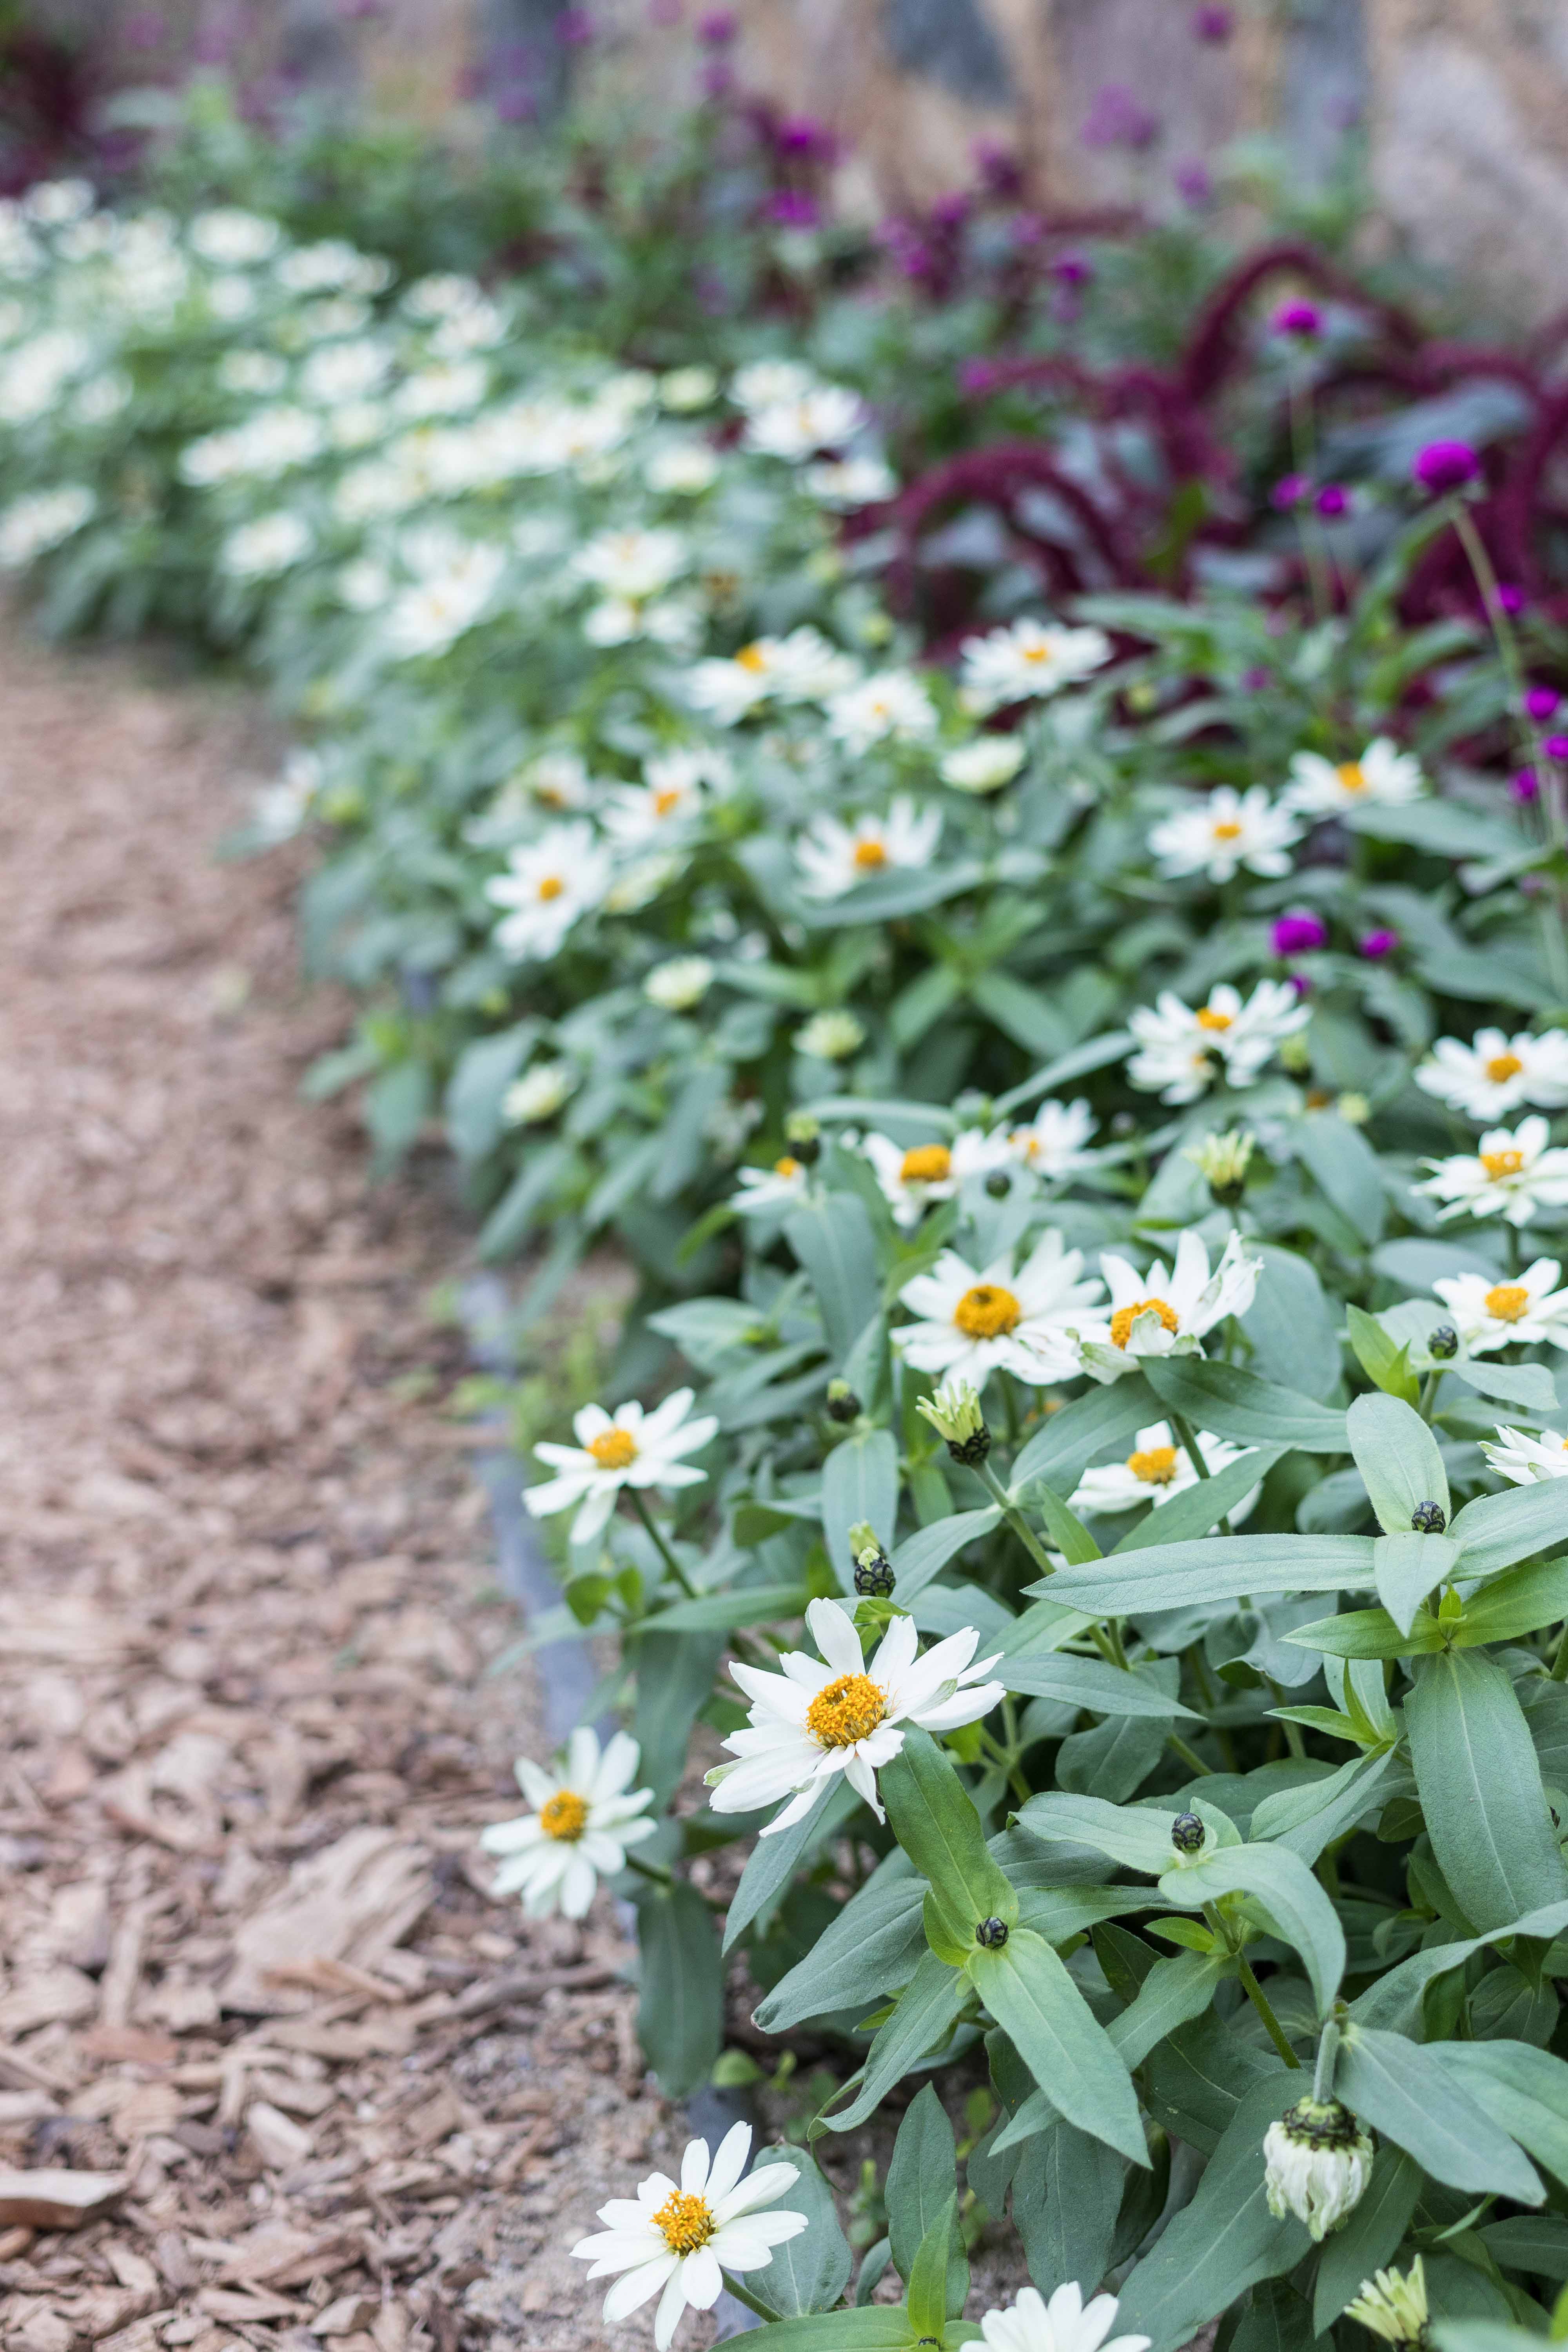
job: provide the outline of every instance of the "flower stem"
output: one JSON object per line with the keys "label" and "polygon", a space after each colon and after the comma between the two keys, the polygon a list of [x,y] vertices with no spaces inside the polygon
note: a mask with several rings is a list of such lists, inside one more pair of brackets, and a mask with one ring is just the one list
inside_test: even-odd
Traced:
{"label": "flower stem", "polygon": [[1550,1679],[1559,1682],[1568,1681],[1568,1624],[1565,1624],[1550,1672]]}
{"label": "flower stem", "polygon": [[1173,1730],[1167,1737],[1167,1743],[1181,1760],[1195,1774],[1202,1777],[1213,1777],[1213,1770],[1180,1736]]}
{"label": "flower stem", "polygon": [[736,2275],[727,2271],[723,2274],[726,2290],[749,2310],[765,2321],[774,2321],[778,2315],[750,2292]]}
{"label": "flower stem", "polygon": [[627,1487],[625,1491],[628,1494],[637,1514],[668,1569],[687,1596],[694,1600],[701,1597],[655,1522],[638,1488]]}
{"label": "flower stem", "polygon": [[1053,1564],[1040,1541],[1016,1504],[1011,1499],[987,1460],[973,1466],[977,1475],[1001,1510],[1005,1520],[1045,1574],[1048,1576],[1055,1572]]}
{"label": "flower stem", "polygon": [[1314,2071],[1313,2099],[1324,2103],[1333,2095],[1334,2073],[1340,2039],[1340,2029],[1336,2020],[1331,2017],[1323,2025],[1320,2036]]}
{"label": "flower stem", "polygon": [[[1170,1416],[1170,1422],[1199,1479],[1206,1482],[1212,1475],[1203,1454],[1194,1432],[1184,1418],[1173,1412]],[[1234,1531],[1227,1515],[1221,1515],[1216,1524],[1223,1535],[1231,1536]]]}
{"label": "flower stem", "polygon": [[1241,1981],[1280,2056],[1289,2068],[1299,2070],[1301,2063],[1286,2037],[1276,2015],[1250,1966],[1244,1957],[1237,1956]]}

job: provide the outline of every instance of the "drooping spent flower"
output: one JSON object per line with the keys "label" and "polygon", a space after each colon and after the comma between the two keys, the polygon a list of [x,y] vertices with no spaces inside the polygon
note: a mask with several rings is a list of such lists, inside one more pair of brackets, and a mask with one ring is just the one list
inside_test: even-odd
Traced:
{"label": "drooping spent flower", "polygon": [[1262,1265],[1237,1233],[1230,1234],[1217,1265],[1211,1275],[1206,1247],[1195,1229],[1182,1233],[1171,1270],[1156,1259],[1142,1276],[1125,1259],[1111,1252],[1101,1254],[1101,1266],[1110,1289],[1112,1311],[1108,1334],[1083,1335],[1083,1369],[1097,1381],[1107,1383],[1137,1368],[1140,1357],[1201,1354],[1203,1338],[1228,1317],[1245,1313],[1252,1303]]}
{"label": "drooping spent flower", "polygon": [[1343,2221],[1361,2198],[1370,2179],[1374,2151],[1373,2143],[1357,2118],[1339,2100],[1306,2097],[1297,2102],[1265,2135],[1266,2191],[1270,2212],[1279,2220],[1289,2211],[1305,2222],[1315,2243]]}
{"label": "drooping spent flower", "polygon": [[480,1846],[501,1862],[490,1892],[496,1895],[519,1895],[528,1916],[542,1917],[559,1910],[568,1920],[583,1918],[590,1906],[600,1876],[613,1876],[625,1867],[626,1850],[652,1835],[658,1825],[646,1815],[654,1792],[649,1789],[630,1790],[641,1759],[637,1743],[623,1731],[614,1735],[602,1753],[595,1731],[584,1726],[573,1732],[561,1769],[551,1772],[525,1757],[517,1759],[513,1770],[531,1810],[521,1816],[488,1826],[480,1832]]}
{"label": "drooping spent flower", "polygon": [[597,1534],[609,1519],[622,1488],[677,1487],[701,1482],[708,1475],[683,1459],[706,1444],[718,1429],[716,1417],[689,1418],[694,1392],[689,1388],[675,1391],[649,1413],[636,1401],[621,1405],[613,1417],[596,1403],[584,1406],[573,1419],[579,1444],[575,1448],[542,1441],[533,1448],[536,1457],[556,1471],[554,1477],[525,1489],[523,1500],[531,1516],[541,1518],[578,1506],[571,1538],[580,1545]]}

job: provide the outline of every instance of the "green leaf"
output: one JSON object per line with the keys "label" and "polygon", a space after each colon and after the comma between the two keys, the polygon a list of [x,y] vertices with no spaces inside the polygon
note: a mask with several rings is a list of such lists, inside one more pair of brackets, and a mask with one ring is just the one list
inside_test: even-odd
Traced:
{"label": "green leaf", "polygon": [[1408,1633],[1402,1633],[1385,1609],[1379,1608],[1347,1612],[1298,1627],[1284,1637],[1292,1644],[1350,1659],[1399,1658],[1442,1649],[1444,1635],[1436,1620],[1428,1614],[1417,1614]]}
{"label": "green leaf", "polygon": [[806,1815],[775,1834],[760,1836],[746,1863],[728,1911],[722,1948],[727,1953],[752,1921],[781,1894],[805,1853],[837,1834],[862,1801],[841,1776]]}
{"label": "green leaf", "polygon": [[1463,1547],[1465,1576],[1489,1576],[1541,1550],[1568,1546],[1568,1480],[1542,1479],[1500,1493],[1477,1496],[1456,1515],[1447,1531]]}
{"label": "green leaf", "polygon": [[1043,1519],[1049,1540],[1062,1554],[1069,1565],[1079,1565],[1100,1559],[1100,1547],[1068,1506],[1049,1484],[1036,1478],[1029,1486],[1027,1500]]}
{"label": "green leaf", "polygon": [[1352,1347],[1363,1370],[1381,1390],[1414,1407],[1417,1402],[1421,1384],[1410,1369],[1408,1343],[1398,1344],[1378,1318],[1352,1303],[1346,1308],[1347,1323]]}
{"label": "green leaf", "polygon": [[1117,1545],[1111,1558],[1121,1558],[1132,1551],[1202,1537],[1250,1495],[1286,1450],[1279,1446],[1248,1450],[1228,1465],[1147,1511]]}
{"label": "green leaf", "polygon": [[972,1948],[977,1924],[994,1916],[1011,1926],[1017,1916],[1017,1895],[988,1851],[977,1811],[951,1762],[927,1733],[910,1727],[899,1754],[880,1770],[879,1789],[893,1831],[909,1859],[930,1884],[944,1928],[960,1954]]}
{"label": "green leaf", "polygon": [[1027,1928],[1016,1928],[1000,1948],[975,1948],[968,1961],[968,1974],[994,2020],[1005,2030],[1037,2082],[1068,2120],[1141,2166],[1148,2161],[1137,2098],[1128,2072],[1059,1957],[1045,1939]]}
{"label": "green leaf", "polygon": [[1376,2150],[1371,2182],[1345,2221],[1322,2243],[1314,2284],[1313,2322],[1318,2333],[1324,2334],[1375,2271],[1388,2264],[1397,2251],[1415,2211],[1423,2183],[1420,2165],[1404,2149],[1386,2143]]}
{"label": "green leaf", "polygon": [[[770,2352],[908,2352],[911,2343],[908,2313],[902,2305],[875,2305],[785,2320],[770,2326]],[[744,2282],[750,2289],[758,2273],[746,2273]]]}
{"label": "green leaf", "polygon": [[[956,2154],[953,2129],[933,2086],[928,2083],[912,2101],[899,2129],[885,2181],[884,2192],[893,2261],[901,2277],[911,2283],[921,2247],[943,2216],[956,2217]],[[960,2315],[968,2289],[968,2268],[960,2234],[952,2228],[948,2235],[944,2317]]]}
{"label": "green leaf", "polygon": [[1311,1981],[1320,2017],[1326,2016],[1344,1972],[1346,1954],[1343,1931],[1333,1906],[1307,1864],[1284,1846],[1249,1843],[1220,1848],[1187,1864],[1166,1870],[1160,1890],[1171,1903],[1188,1908],[1234,1892],[1243,1893],[1264,1926],[1300,1953]]}
{"label": "green leaf", "polygon": [[1430,2177],[1471,2194],[1497,2193],[1528,2205],[1540,2205],[1545,2194],[1538,2177],[1507,2133],[1495,2125],[1479,2103],[1453,2081],[1434,2047],[1424,2047],[1401,2036],[1356,2024],[1346,2028],[1337,2065],[1336,2092],[1353,2111],[1383,2136],[1407,2150]]}
{"label": "green leaf", "polygon": [[886,1864],[838,1912],[809,1952],[766,1993],[754,2013],[754,2022],[766,2032],[780,2033],[807,2019],[853,2008],[864,2011],[880,1997],[908,1982],[927,1948],[921,1919],[926,1882],[911,1874],[885,1875]]}
{"label": "green leaf", "polygon": [[1504,2269],[1520,2270],[1560,2282],[1568,2279],[1568,2222],[1555,2215],[1517,2216],[1484,2226],[1478,2233],[1490,2256]]}
{"label": "green leaf", "polygon": [[848,1542],[848,1528],[859,1522],[868,1522],[885,1548],[892,1543],[897,1517],[899,1487],[899,1448],[890,1432],[883,1428],[861,1432],[835,1446],[823,1464],[822,1517],[829,1554],[843,1591],[852,1592],[854,1563]]}
{"label": "green leaf", "polygon": [[721,1631],[801,1618],[810,1597],[808,1591],[799,1584],[752,1584],[679,1601],[640,1620],[639,1632],[665,1633]]}
{"label": "green leaf", "polygon": [[1289,1146],[1327,1197],[1370,1247],[1381,1239],[1387,1219],[1388,1203],[1378,1157],[1360,1130],[1331,1112],[1319,1110],[1289,1124]]}
{"label": "green leaf", "polygon": [[1416,1507],[1423,1502],[1436,1502],[1447,1519],[1451,1512],[1447,1479],[1436,1438],[1418,1412],[1395,1396],[1379,1394],[1358,1397],[1349,1409],[1344,1421],[1352,1450],[1381,1526],[1387,1534],[1410,1533]]}
{"label": "green leaf", "polygon": [[1427,1986],[1443,1975],[1461,1967],[1474,1953],[1519,1935],[1549,1942],[1568,1927],[1568,1904],[1565,1900],[1485,1935],[1430,1948],[1412,1955],[1373,1983],[1351,2005],[1350,2014],[1358,2023],[1413,2035],[1419,2032],[1424,1994]]}
{"label": "green leaf", "polygon": [[1001,1521],[1000,1508],[994,1505],[937,1520],[910,1536],[889,1555],[896,1579],[895,1594],[900,1606],[907,1606],[965,1545],[992,1532]]}
{"label": "green leaf", "polygon": [[1030,2278],[1047,2296],[1062,2284],[1102,2279],[1108,2266],[1127,2175],[1124,2160],[1103,2142],[1057,2116],[1026,2146],[1013,2179],[1011,2215],[1023,2241]]}
{"label": "green leaf", "polygon": [[1180,2025],[1208,2010],[1215,1988],[1228,1971],[1225,1958],[1195,1951],[1184,1951],[1173,1957],[1156,1961],[1132,2002],[1108,2028],[1110,2039],[1123,2063],[1131,2069],[1140,2065],[1152,2049]]}
{"label": "green leaf", "polygon": [[1433,2043],[1434,2053],[1462,2089],[1560,2181],[1568,2183],[1568,2063],[1523,2041],[1499,2040]]}
{"label": "green leaf", "polygon": [[1365,1821],[1374,1805],[1380,1811],[1384,1799],[1379,1789],[1394,1760],[1392,1748],[1355,1757],[1333,1773],[1305,1787],[1279,1791],[1260,1802],[1251,1817],[1252,1838],[1271,1841],[1298,1855],[1304,1864],[1314,1864],[1325,1846]]}
{"label": "green leaf", "polygon": [[1244,1444],[1287,1447],[1319,1454],[1344,1454],[1348,1449],[1343,1412],[1236,1366],[1194,1356],[1142,1359],[1143,1375],[1167,1410],[1177,1412],[1194,1425]]}
{"label": "green leaf", "polygon": [[1374,1541],[1373,1568],[1380,1599],[1401,1633],[1408,1635],[1417,1610],[1431,1591],[1454,1572],[1460,1549],[1448,1536],[1407,1532],[1382,1536]]}
{"label": "green leaf", "polygon": [[1022,1496],[1033,1480],[1039,1478],[1058,1494],[1073,1492],[1084,1469],[1097,1457],[1131,1445],[1139,1428],[1162,1417],[1162,1408],[1141,1374],[1133,1373],[1077,1399],[1048,1418],[1044,1427],[1032,1436],[1013,1463],[1009,1484],[1013,1492]]}
{"label": "green leaf", "polygon": [[1321,1402],[1335,1389],[1341,1376],[1342,1361],[1336,1314],[1310,1260],[1296,1252],[1264,1244],[1255,1250],[1262,1264],[1262,1273],[1252,1306],[1238,1318],[1255,1351],[1255,1364],[1264,1375]]}
{"label": "green leaf", "polygon": [[1188,1607],[1271,1593],[1333,1591],[1373,1584],[1373,1538],[1341,1535],[1243,1535],[1149,1547],[1137,1554],[1115,1554],[1106,1563],[1062,1570],[1025,1589],[1098,1616]]}
{"label": "green leaf", "polygon": [[821,2128],[837,2133],[856,2128],[874,2112],[887,2093],[917,2064],[947,2040],[964,2003],[968,1989],[964,1974],[929,1949],[872,2041],[854,2101],[847,2106],[819,2117]]}
{"label": "green leaf", "polygon": [[813,1286],[830,1351],[841,1360],[882,1303],[878,1245],[868,1211],[853,1193],[832,1193],[790,1213],[784,1223],[785,1239]]}
{"label": "green leaf", "polygon": [[1009,1690],[1022,1695],[1053,1698],[1104,1714],[1200,1719],[1194,1710],[1172,1698],[1135,1671],[1123,1671],[1102,1661],[1058,1653],[1020,1657],[1005,1656],[995,1672]]}
{"label": "green leaf", "polygon": [[1447,1367],[1448,1373],[1479,1394],[1521,1409],[1532,1418],[1549,1419],[1556,1410],[1556,1391],[1548,1367],[1535,1362],[1506,1367],[1485,1360],[1466,1359],[1451,1362]]}
{"label": "green leaf", "polygon": [[833,2192],[812,2157],[800,2148],[781,2143],[759,2154],[755,2168],[781,2162],[794,2167],[797,2182],[778,2201],[784,2209],[806,2215],[808,2230],[775,2249],[767,2266],[744,2274],[748,2290],[780,2319],[831,2311],[848,2284],[853,2265],[852,2253],[838,2221]]}
{"label": "green leaf", "polygon": [[706,2080],[722,2045],[723,1973],[712,1916],[701,1894],[687,1880],[677,1880],[671,1885],[645,1885],[638,1897],[640,1980],[638,2032],[642,2048],[668,2097],[682,2098]]}
{"label": "green leaf", "polygon": [[1508,1675],[1499,1662],[1476,1651],[1443,1654],[1422,1661],[1404,1712],[1417,1788],[1435,1856],[1466,1916],[1478,1929],[1494,1928],[1568,1895],[1568,1882],[1527,1723]]}
{"label": "green leaf", "polygon": [[1171,1827],[1179,1806],[1173,1802],[1169,1812],[1144,1807],[1121,1807],[1098,1798],[1048,1790],[1029,1799],[1016,1816],[1020,1828],[1045,1840],[1060,1839],[1091,1847],[1121,1865],[1158,1878],[1172,1866]]}
{"label": "green leaf", "polygon": [[[913,2342],[930,2341],[941,2344],[949,2315],[948,2287],[951,2273],[952,2242],[957,2233],[957,2188],[950,2189],[917,2248],[907,2277],[909,2330]],[[960,2252],[965,2284],[969,2266]]]}
{"label": "green leaf", "polygon": [[1558,1559],[1523,1565],[1503,1572],[1471,1595],[1452,1637],[1460,1649],[1510,1640],[1568,1617],[1568,1560]]}

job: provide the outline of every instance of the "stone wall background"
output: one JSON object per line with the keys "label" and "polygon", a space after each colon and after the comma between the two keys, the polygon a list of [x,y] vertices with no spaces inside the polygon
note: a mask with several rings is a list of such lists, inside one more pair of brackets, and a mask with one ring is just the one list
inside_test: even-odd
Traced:
{"label": "stone wall background", "polygon": [[[1541,320],[1568,307],[1568,0],[1231,0],[1229,37],[1205,38],[1195,29],[1200,0],[732,0],[741,32],[732,54],[741,83],[826,121],[847,142],[843,195],[867,213],[931,198],[968,180],[976,141],[1004,142],[1027,159],[1041,192],[1061,205],[1138,203],[1169,211],[1232,141],[1266,134],[1278,141],[1297,176],[1321,181],[1352,128],[1366,141],[1372,180],[1385,218],[1418,257],[1460,276],[1471,289],[1478,320]],[[316,82],[434,123],[447,118],[477,75],[497,76],[547,105],[558,101],[569,74],[605,78],[656,114],[681,101],[692,80],[690,26],[712,0],[590,0],[585,12],[555,0],[172,0],[158,53],[258,49]],[[55,25],[74,16],[126,50],[130,67],[153,12],[129,0],[37,0],[40,17]],[[558,35],[586,13],[598,37],[579,47]]]}

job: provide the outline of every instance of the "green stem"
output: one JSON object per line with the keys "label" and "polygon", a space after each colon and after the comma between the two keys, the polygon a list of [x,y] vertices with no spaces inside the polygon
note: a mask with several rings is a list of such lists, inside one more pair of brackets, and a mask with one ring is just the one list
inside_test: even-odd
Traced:
{"label": "green stem", "polygon": [[748,2309],[769,2323],[776,2319],[777,2315],[749,2291],[739,2277],[726,2271],[723,2274],[726,2290]]}
{"label": "green stem", "polygon": [[977,1475],[1001,1510],[1005,1520],[1045,1574],[1048,1576],[1055,1572],[1053,1564],[1041,1542],[1003,1486],[987,1460],[973,1466]]}
{"label": "green stem", "polygon": [[1568,1623],[1565,1623],[1550,1672],[1550,1679],[1559,1682],[1568,1681]]}
{"label": "green stem", "polygon": [[1443,1376],[1442,1369],[1434,1369],[1428,1373],[1423,1385],[1418,1402],[1418,1410],[1423,1419],[1429,1423],[1432,1419],[1439,1384]]}
{"label": "green stem", "polygon": [[[1184,1419],[1173,1412],[1170,1416],[1170,1422],[1199,1479],[1208,1481],[1212,1475],[1203,1454],[1194,1432]],[[1222,1515],[1217,1522],[1220,1531],[1227,1537],[1234,1533],[1227,1515]]]}
{"label": "green stem", "polygon": [[1245,1957],[1237,1956],[1241,1981],[1280,2056],[1289,2068],[1299,2070],[1301,2063],[1288,2040],[1258,1981]]}
{"label": "green stem", "polygon": [[1312,2095],[1315,2101],[1322,2103],[1332,2097],[1334,2073],[1340,2039],[1340,2029],[1336,2020],[1331,2017],[1321,2028],[1316,2056]]}
{"label": "green stem", "polygon": [[[1281,1720],[1280,1726],[1285,1737],[1286,1743],[1292,1757],[1300,1760],[1305,1759],[1306,1752],[1300,1726],[1292,1721]],[[1285,1695],[1281,1687],[1271,1678],[1264,1677],[1276,1708],[1284,1702]]]}
{"label": "green stem", "polygon": [[695,1600],[701,1596],[651,1517],[641,1491],[635,1486],[624,1490],[628,1493],[636,1512],[668,1569],[688,1597]]}
{"label": "green stem", "polygon": [[1180,1759],[1195,1774],[1202,1777],[1213,1777],[1213,1770],[1181,1737],[1173,1731],[1168,1736],[1168,1744]]}

